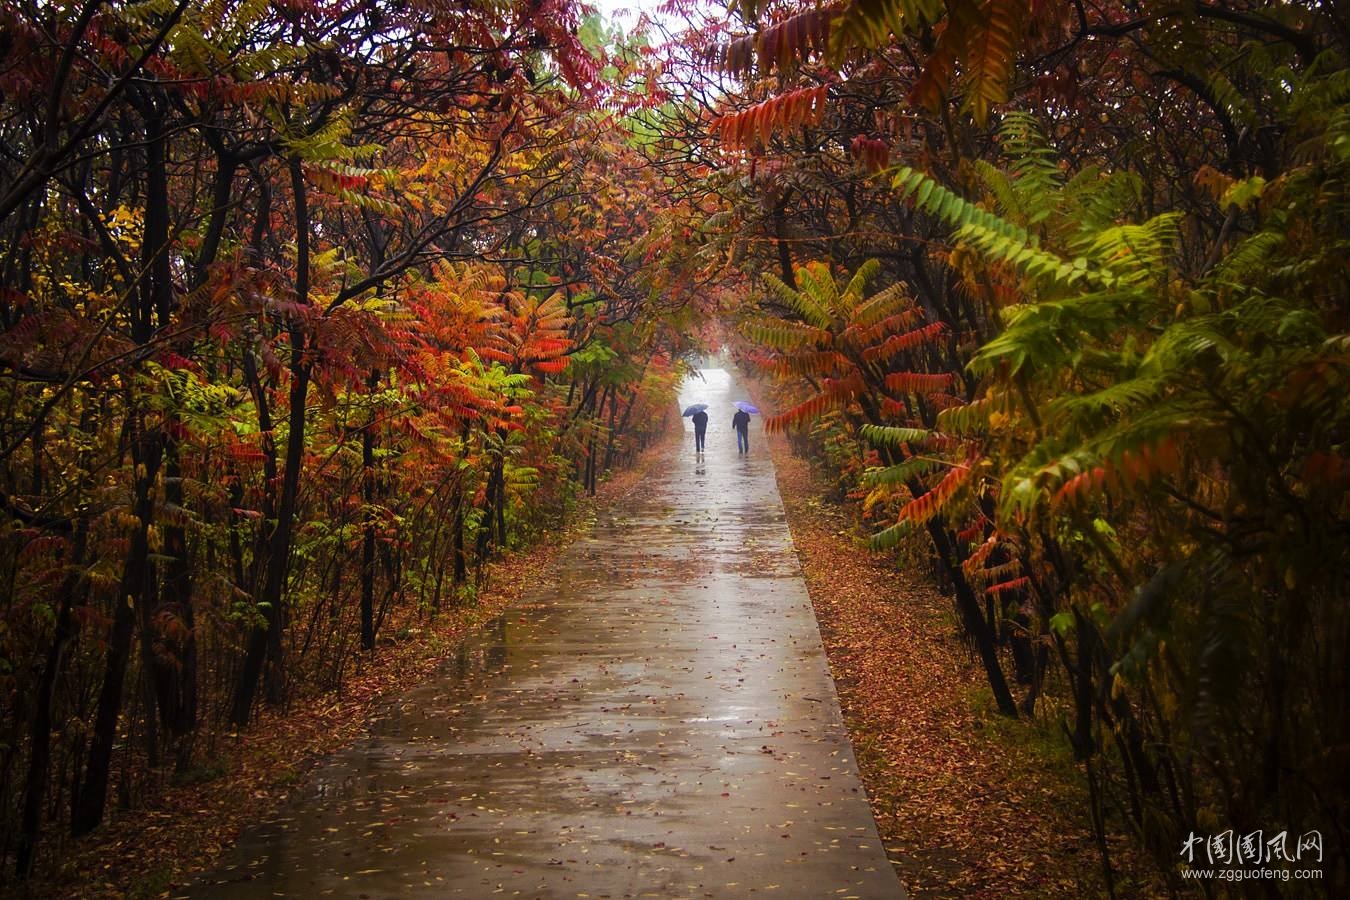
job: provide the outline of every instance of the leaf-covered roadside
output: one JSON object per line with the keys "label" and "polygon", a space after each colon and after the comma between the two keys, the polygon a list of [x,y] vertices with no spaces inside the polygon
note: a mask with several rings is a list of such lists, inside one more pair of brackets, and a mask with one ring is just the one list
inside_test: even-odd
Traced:
{"label": "leaf-covered roadside", "polygon": [[[140,898],[179,896],[195,876],[211,868],[244,827],[265,820],[323,757],[358,739],[380,705],[431,676],[469,632],[498,616],[543,585],[559,552],[592,527],[596,510],[641,487],[663,444],[677,436],[672,432],[630,469],[617,473],[577,508],[569,525],[525,550],[502,556],[488,564],[484,588],[473,605],[448,611],[424,627],[410,629],[407,638],[388,645],[347,679],[340,698],[328,694],[306,698],[283,711],[269,712],[247,731],[221,737],[219,757],[180,784],[165,790],[154,807],[117,812],[94,839],[86,840],[54,871],[23,886],[23,897]],[[18,896],[8,890],[0,896]]]}
{"label": "leaf-covered roadside", "polygon": [[1002,723],[990,700],[980,671],[961,644],[949,601],[922,574],[898,571],[888,558],[860,552],[850,509],[827,499],[828,484],[806,459],[791,454],[784,436],[770,437],[780,490],[880,835],[907,891],[915,897],[1095,896],[1105,892],[1084,802],[1071,759],[1052,738]]}

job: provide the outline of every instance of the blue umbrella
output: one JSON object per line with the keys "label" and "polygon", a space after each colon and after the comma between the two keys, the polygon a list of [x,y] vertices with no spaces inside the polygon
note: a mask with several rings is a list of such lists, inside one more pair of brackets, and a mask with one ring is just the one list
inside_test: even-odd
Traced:
{"label": "blue umbrella", "polygon": [[746,401],[736,401],[733,405],[738,409],[749,414],[759,414],[760,410],[754,405]]}
{"label": "blue umbrella", "polygon": [[683,411],[682,416],[684,417],[691,416],[708,408],[708,404],[701,403],[697,403],[689,406]]}

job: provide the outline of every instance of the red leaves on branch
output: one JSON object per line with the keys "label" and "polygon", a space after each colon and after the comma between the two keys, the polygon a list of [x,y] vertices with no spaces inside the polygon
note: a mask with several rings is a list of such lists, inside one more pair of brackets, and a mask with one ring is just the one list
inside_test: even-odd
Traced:
{"label": "red leaves on branch", "polygon": [[1066,480],[1054,494],[1055,502],[1083,503],[1107,490],[1130,490],[1152,483],[1162,477],[1175,474],[1182,469],[1181,449],[1174,438],[1166,437],[1152,445],[1146,445],[1122,453],[1118,462],[1106,462],[1092,467]]}
{"label": "red leaves on branch", "polygon": [[885,376],[885,385],[887,389],[896,393],[909,393],[928,394],[944,390],[954,382],[954,376],[949,373],[934,374],[915,372],[896,372]]}
{"label": "red leaves on branch", "polygon": [[1026,576],[1021,576],[1010,580],[987,587],[984,591],[986,595],[998,597],[1004,593],[1016,591],[1025,588],[1030,579]]}
{"label": "red leaves on branch", "polygon": [[889,166],[890,158],[890,149],[888,144],[884,141],[862,135],[857,135],[850,144],[850,154],[864,170],[870,173],[876,173],[884,170]]}
{"label": "red leaves on branch", "polygon": [[864,359],[870,362],[885,360],[929,342],[943,333],[947,326],[941,322],[934,322],[913,330],[892,336],[879,345],[864,350]]}
{"label": "red leaves on branch", "polygon": [[775,68],[789,70],[799,63],[826,52],[829,43],[830,25],[835,13],[829,9],[814,9],[800,13],[757,33],[740,37],[728,44],[722,60],[722,68],[731,75],[747,75],[756,64],[763,74]]}
{"label": "red leaves on branch", "polygon": [[796,424],[807,423],[830,409],[852,401],[860,394],[866,391],[865,383],[860,375],[853,374],[843,378],[824,378],[818,394],[779,415],[765,417],[765,430],[770,433],[780,432]]}
{"label": "red leaves on branch", "polygon": [[841,337],[855,345],[864,349],[869,345],[882,341],[886,336],[910,329],[923,319],[923,314],[919,309],[910,308],[886,317],[881,321],[871,325],[851,324],[842,332]]}
{"label": "red leaves on branch", "polygon": [[766,145],[774,132],[793,127],[818,125],[823,119],[829,87],[823,85],[793,91],[768,99],[740,112],[724,114],[713,119],[711,125],[723,145],[731,149],[748,149]]}
{"label": "red leaves on branch", "polygon": [[908,521],[917,525],[925,523],[940,511],[943,507],[970,478],[973,472],[973,467],[969,465],[954,465],[935,486],[920,496],[915,498],[901,508],[898,514],[898,521]]}
{"label": "red leaves on branch", "polygon": [[969,525],[957,533],[957,536],[960,541],[967,543],[972,543],[982,534],[987,526],[991,524],[989,519],[981,514]]}

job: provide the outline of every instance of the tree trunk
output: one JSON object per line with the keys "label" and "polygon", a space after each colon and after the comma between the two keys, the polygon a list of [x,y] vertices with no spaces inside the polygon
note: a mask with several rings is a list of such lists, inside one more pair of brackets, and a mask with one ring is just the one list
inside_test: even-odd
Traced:
{"label": "tree trunk", "polygon": [[[375,581],[376,527],[372,510],[376,497],[376,473],[374,461],[376,415],[373,409],[368,422],[362,433],[362,459],[363,463],[362,496],[365,507],[362,551],[360,616],[361,620],[361,645],[364,650],[372,652],[375,648],[374,585]],[[372,393],[379,383],[379,372],[372,372],[368,378],[367,387]]]}
{"label": "tree trunk", "polygon": [[[312,368],[306,353],[306,324],[293,319],[289,327],[291,350],[287,448],[275,525],[267,542],[266,576],[258,604],[263,614],[264,624],[253,627],[232,705],[230,722],[241,727],[248,723],[260,679],[267,662],[267,693],[269,702],[280,703],[284,693],[284,678],[281,637],[285,619],[282,606],[295,520],[305,438],[306,406]],[[305,189],[300,160],[291,159],[291,178],[294,195],[297,237],[296,303],[302,307],[309,304],[309,223]]]}
{"label": "tree trunk", "polygon": [[104,675],[91,737],[86,774],[80,788],[72,819],[72,833],[77,837],[92,831],[101,821],[105,811],[111,761],[121,711],[126,671],[130,657],[137,607],[147,601],[152,572],[149,557],[149,530],[153,509],[153,488],[163,448],[156,433],[143,433],[140,412],[132,412],[132,457],[135,473],[133,508],[137,523],[133,530],[114,607],[114,616],[108,643]]}
{"label": "tree trunk", "polygon": [[[305,407],[310,377],[309,365],[293,363],[290,396],[289,431],[281,494],[277,508],[276,524],[267,542],[267,556],[265,580],[258,602],[265,623],[255,626],[251,634],[232,706],[231,723],[241,727],[248,723],[259,682],[267,665],[268,702],[281,702],[284,682],[280,652],[284,616],[281,609],[294,527],[303,450]],[[298,341],[299,353],[303,353],[304,338],[298,329],[292,329],[292,341]]]}
{"label": "tree trunk", "polygon": [[[1012,718],[1018,718],[1018,710],[1001,667],[994,634],[974,592],[963,573],[946,530],[944,517],[937,515],[929,519],[926,527],[944,565],[952,578],[958,607],[967,632],[973,640],[985,670],[990,687],[1000,712]],[[923,493],[920,487],[916,497]]]}
{"label": "tree trunk", "polygon": [[[636,405],[636,392],[630,397],[622,419],[618,424],[617,433],[613,426],[613,416],[611,416],[611,429],[603,467],[606,471],[613,466],[613,453],[615,446],[616,435],[626,433],[631,416]],[[642,383],[651,359],[649,357],[644,363],[635,382],[639,387]]]}
{"label": "tree trunk", "polygon": [[75,633],[73,610],[83,582],[80,571],[84,563],[87,529],[85,523],[81,522],[74,537],[68,568],[60,590],[62,601],[57,617],[52,643],[39,679],[36,695],[37,706],[30,732],[30,754],[21,815],[20,831],[15,857],[15,876],[22,881],[30,874],[41,826],[41,813],[49,777],[51,758],[52,707],[55,689],[65,661],[67,647]]}
{"label": "tree trunk", "polygon": [[485,495],[483,520],[479,527],[476,546],[479,567],[485,561],[495,540],[500,547],[503,542],[505,528],[504,519],[504,512],[501,508],[505,501],[504,492],[504,455],[499,449],[489,451],[492,461]]}
{"label": "tree trunk", "polygon": [[462,584],[467,578],[467,558],[465,540],[464,494],[461,479],[457,476],[455,480],[455,491],[453,503],[453,581],[455,585]]}
{"label": "tree trunk", "polygon": [[589,496],[596,496],[596,467],[595,463],[596,453],[596,441],[594,435],[589,438],[583,477],[583,486]]}
{"label": "tree trunk", "polygon": [[616,437],[616,425],[618,418],[619,401],[617,395],[611,397],[610,410],[607,423],[607,437],[603,460],[599,467],[600,472],[609,471],[612,466]]}
{"label": "tree trunk", "polygon": [[494,477],[496,484],[496,495],[494,509],[494,517],[496,525],[496,544],[499,549],[503,549],[507,546],[508,538],[506,519],[507,501],[504,472],[505,454],[496,461],[494,468]]}
{"label": "tree trunk", "polygon": [[[165,447],[159,429],[147,429],[135,395],[127,396],[127,418],[134,477],[133,510],[135,521],[114,606],[103,680],[91,736],[87,770],[72,813],[72,832],[77,836],[90,832],[101,822],[105,810],[112,754],[122,710],[124,686],[138,610],[142,619],[144,649],[155,575],[149,556],[149,533],[154,515],[154,490]],[[166,137],[159,99],[150,89],[136,97],[145,114],[146,201],[141,265],[144,276],[130,297],[128,310],[132,340],[140,347],[151,343],[156,325],[166,327],[172,313],[172,274],[168,248],[168,215]],[[158,757],[153,708],[145,711],[151,763]],[[154,702],[153,690],[147,690],[147,705]]]}
{"label": "tree trunk", "polygon": [[[162,724],[175,743],[176,765],[182,771],[190,761],[190,736],[197,727],[197,651],[192,593],[192,566],[185,528],[179,524],[165,525],[163,553],[167,557],[154,633],[157,651],[151,661]],[[164,491],[166,504],[173,509],[183,509],[184,500],[178,440],[170,435],[165,438],[165,468]]]}
{"label": "tree trunk", "polygon": [[[254,400],[262,443],[264,484],[269,486],[276,483],[278,475],[278,461],[274,439],[273,424],[266,391],[260,379],[252,349],[247,347],[242,355],[242,366],[247,384]],[[250,630],[246,653],[238,678],[232,703],[230,722],[241,727],[246,724],[250,716],[254,692],[260,676],[266,648],[265,627],[259,647],[258,626],[254,625]],[[260,575],[267,562],[268,535],[260,529],[254,544],[254,551],[246,586],[257,596],[261,594]],[[274,498],[269,490],[263,494],[262,522],[276,521]],[[237,505],[242,507],[244,494],[241,482],[236,481]],[[245,586],[242,578],[239,586]]]}
{"label": "tree trunk", "polygon": [[[1018,708],[1010,690],[998,656],[996,636],[974,590],[965,576],[958,551],[947,528],[945,517],[939,513],[931,517],[925,525],[942,567],[950,578],[965,631],[972,641],[984,667],[990,688],[1000,712],[1012,718],[1018,718]],[[905,483],[912,496],[917,499],[928,492],[920,480],[912,479]],[[884,455],[890,464],[898,461],[889,452]],[[874,415],[868,419],[875,423],[883,420]]]}

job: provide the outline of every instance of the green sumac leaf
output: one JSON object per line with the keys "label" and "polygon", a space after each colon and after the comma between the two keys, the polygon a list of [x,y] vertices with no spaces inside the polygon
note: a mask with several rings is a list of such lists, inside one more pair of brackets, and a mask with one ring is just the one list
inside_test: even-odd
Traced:
{"label": "green sumac leaf", "polygon": [[909,443],[921,443],[927,440],[932,433],[925,429],[890,426],[880,426],[868,424],[862,426],[861,430],[864,437],[875,445],[894,447]]}
{"label": "green sumac leaf", "polygon": [[889,467],[869,469],[864,473],[863,484],[868,487],[875,487],[886,485],[904,484],[912,478],[925,474],[945,465],[944,461],[928,457],[913,457],[898,464]]}
{"label": "green sumac leaf", "polygon": [[912,523],[908,520],[904,520],[870,536],[868,543],[870,549],[880,551],[894,548],[912,530]]}
{"label": "green sumac leaf", "polygon": [[921,207],[928,208],[928,200],[936,186],[935,182],[926,179],[921,185],[916,196],[916,204]]}

